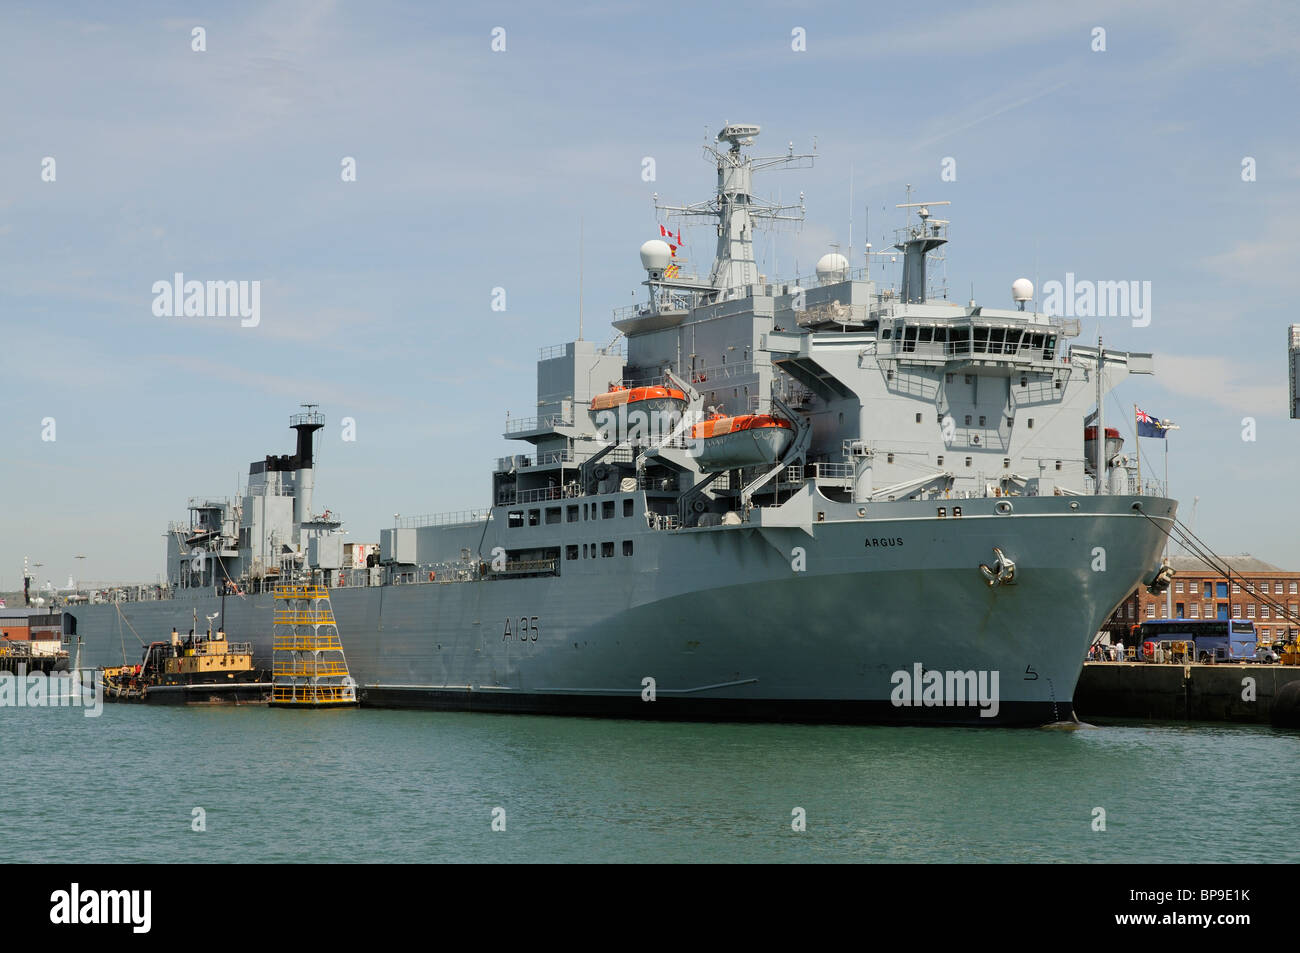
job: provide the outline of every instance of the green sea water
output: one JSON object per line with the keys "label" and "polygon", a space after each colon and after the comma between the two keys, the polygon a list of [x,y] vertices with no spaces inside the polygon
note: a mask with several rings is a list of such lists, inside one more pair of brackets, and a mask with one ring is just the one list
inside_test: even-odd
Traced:
{"label": "green sea water", "polygon": [[[357,710],[305,712],[244,708],[175,709],[118,705],[91,719],[78,710],[0,708],[0,862],[646,862],[1295,862],[1300,859],[1300,831],[1286,820],[1300,773],[1300,733],[1221,725],[1113,724],[1078,731],[673,723],[550,717]],[[807,829],[794,829],[801,808]]]}

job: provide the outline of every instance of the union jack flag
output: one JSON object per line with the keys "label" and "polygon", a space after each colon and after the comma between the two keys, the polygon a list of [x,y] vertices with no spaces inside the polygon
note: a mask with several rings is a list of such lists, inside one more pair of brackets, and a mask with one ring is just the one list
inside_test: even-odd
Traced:
{"label": "union jack flag", "polygon": [[1165,438],[1167,432],[1158,419],[1138,408],[1136,412],[1136,423],[1139,436]]}

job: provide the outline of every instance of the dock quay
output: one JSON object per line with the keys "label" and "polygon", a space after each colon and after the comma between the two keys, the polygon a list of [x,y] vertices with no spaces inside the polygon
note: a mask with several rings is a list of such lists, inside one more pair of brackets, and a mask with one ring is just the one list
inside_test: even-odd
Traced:
{"label": "dock quay", "polygon": [[1102,717],[1187,721],[1214,721],[1267,724],[1272,720],[1279,693],[1289,684],[1300,684],[1300,667],[1257,663],[1161,664],[1138,662],[1089,662],[1084,665],[1074,696],[1074,710],[1081,720]]}

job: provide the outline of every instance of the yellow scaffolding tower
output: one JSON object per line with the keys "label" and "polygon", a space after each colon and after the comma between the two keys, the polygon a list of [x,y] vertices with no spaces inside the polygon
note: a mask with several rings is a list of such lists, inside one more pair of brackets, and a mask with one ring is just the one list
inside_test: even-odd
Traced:
{"label": "yellow scaffolding tower", "polygon": [[356,683],[350,676],[326,587],[311,585],[278,586],[275,591],[276,607],[274,615],[273,651],[273,685],[270,705],[278,707],[343,707],[357,704]]}

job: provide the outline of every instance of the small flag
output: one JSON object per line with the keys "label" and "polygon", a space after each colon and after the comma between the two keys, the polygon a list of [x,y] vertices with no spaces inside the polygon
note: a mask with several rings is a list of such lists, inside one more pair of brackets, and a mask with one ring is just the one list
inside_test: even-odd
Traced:
{"label": "small flag", "polygon": [[678,246],[685,245],[681,237],[680,226],[677,233],[677,242]]}
{"label": "small flag", "polygon": [[1136,409],[1136,423],[1138,435],[1164,439],[1167,432],[1158,419],[1140,409]]}

